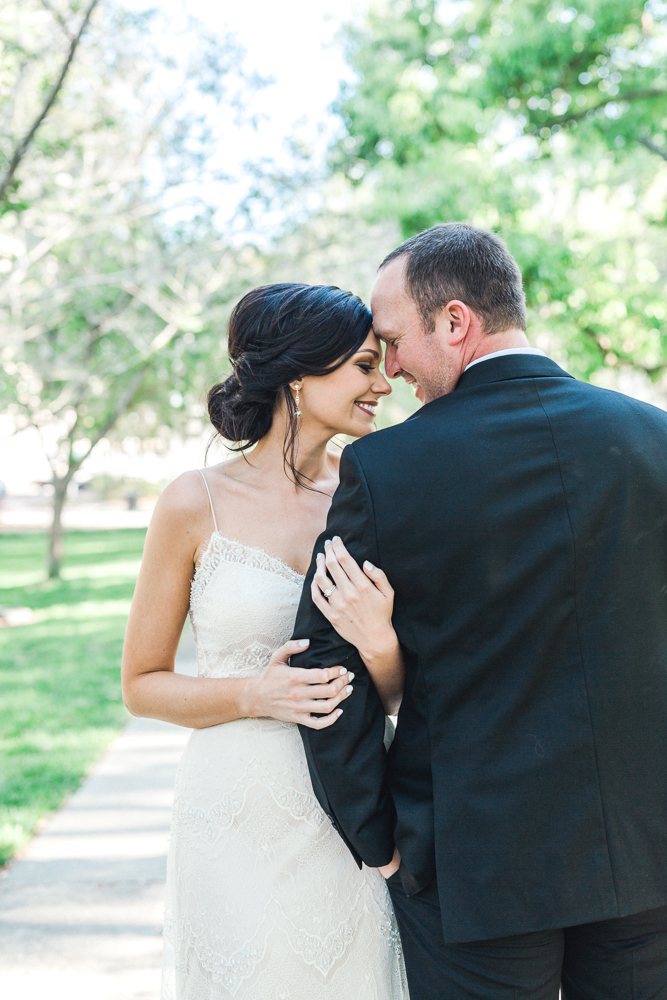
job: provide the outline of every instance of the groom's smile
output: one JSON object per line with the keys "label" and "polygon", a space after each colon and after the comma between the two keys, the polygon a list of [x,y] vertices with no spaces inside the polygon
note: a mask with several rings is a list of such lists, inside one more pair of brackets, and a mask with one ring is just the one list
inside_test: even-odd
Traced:
{"label": "groom's smile", "polygon": [[414,386],[415,396],[423,403],[424,401],[423,396],[420,396],[421,386],[415,377],[410,373],[403,369],[400,370],[395,377],[401,376],[407,384]]}

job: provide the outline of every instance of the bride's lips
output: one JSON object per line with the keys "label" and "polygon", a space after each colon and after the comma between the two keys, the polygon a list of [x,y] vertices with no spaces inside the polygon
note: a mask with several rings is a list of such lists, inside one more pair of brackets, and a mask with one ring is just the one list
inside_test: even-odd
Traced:
{"label": "bride's lips", "polygon": [[355,401],[355,405],[359,407],[362,411],[374,417],[375,415],[375,409],[378,403],[374,401]]}

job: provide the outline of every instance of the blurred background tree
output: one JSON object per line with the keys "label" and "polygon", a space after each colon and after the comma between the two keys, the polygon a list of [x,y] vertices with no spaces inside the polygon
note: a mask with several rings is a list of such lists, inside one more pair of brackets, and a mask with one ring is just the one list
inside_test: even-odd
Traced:
{"label": "blurred background tree", "polygon": [[[49,573],[58,574],[61,555],[60,517],[68,486],[99,441],[135,439],[145,450],[164,450],[173,436],[202,431],[202,390],[225,369],[224,323],[232,305],[251,284],[288,280],[335,283],[368,296],[378,261],[401,239],[442,220],[463,219],[501,231],[522,266],[530,314],[530,338],[580,377],[667,405],[667,293],[667,3],[588,0],[575,7],[556,0],[371,0],[342,36],[353,75],[340,92],[341,134],[323,171],[315,132],[291,137],[292,155],[280,164],[257,162],[246,173],[247,198],[237,208],[245,229],[219,223],[212,206],[211,189],[230,180],[210,165],[225,139],[217,120],[243,119],[261,81],[247,77],[238,45],[195,24],[186,38],[159,45],[160,13],[137,14],[110,0],[80,6],[73,0],[8,0],[0,12],[0,113],[6,123],[0,143],[0,189],[17,161],[0,203],[0,314],[3,326],[3,407],[18,429],[37,428],[52,469],[54,512]],[[401,419],[416,406],[408,389],[399,382],[381,414],[381,425]]]}
{"label": "blurred background tree", "polygon": [[224,366],[224,311],[250,278],[256,253],[237,242],[233,248],[213,226],[211,210],[201,198],[207,183],[225,180],[208,169],[208,158],[218,140],[207,122],[223,103],[242,115],[244,102],[258,83],[243,76],[239,47],[194,25],[195,45],[178,60],[159,54],[153,40],[154,17],[136,15],[113,3],[91,4],[82,15],[76,2],[59,10],[45,3],[22,1],[3,5],[2,44],[11,57],[4,66],[4,182],[0,181],[0,309],[3,325],[3,397],[17,432],[31,426],[38,431],[53,475],[53,518],[49,548],[49,576],[58,576],[62,559],[61,515],[70,482],[101,439],[128,434],[161,448],[171,432],[198,429],[200,388],[206,371]]}
{"label": "blurred background tree", "polygon": [[405,238],[437,222],[464,219],[502,232],[523,269],[533,341],[564,362],[575,375],[665,403],[667,346],[665,337],[667,254],[667,4],[654,0],[586,0],[574,6],[531,0],[384,0],[375,3],[345,32],[344,43],[357,80],[343,87],[338,106],[347,130],[333,151],[332,165],[369,192],[367,216],[372,221],[395,217]]}

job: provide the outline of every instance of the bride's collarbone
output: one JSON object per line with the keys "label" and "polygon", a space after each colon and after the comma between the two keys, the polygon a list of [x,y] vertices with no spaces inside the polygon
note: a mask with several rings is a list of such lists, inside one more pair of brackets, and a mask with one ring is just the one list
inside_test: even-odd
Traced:
{"label": "bride's collarbone", "polygon": [[[315,541],[325,526],[331,499],[328,493],[312,490],[298,490],[288,482],[273,482],[273,476],[262,482],[255,476],[245,477],[228,474],[232,471],[223,467],[232,463],[225,463],[209,470],[217,474],[210,485],[218,532],[222,537],[275,558],[302,576],[307,571]],[[197,564],[206,549],[210,534],[206,536],[197,552]]]}

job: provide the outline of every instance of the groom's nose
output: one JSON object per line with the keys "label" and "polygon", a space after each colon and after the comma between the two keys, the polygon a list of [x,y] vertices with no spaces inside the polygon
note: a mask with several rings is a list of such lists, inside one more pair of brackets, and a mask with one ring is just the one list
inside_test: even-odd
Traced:
{"label": "groom's nose", "polygon": [[397,361],[396,350],[392,345],[387,345],[385,353],[385,372],[388,378],[396,379],[401,375],[402,370]]}

